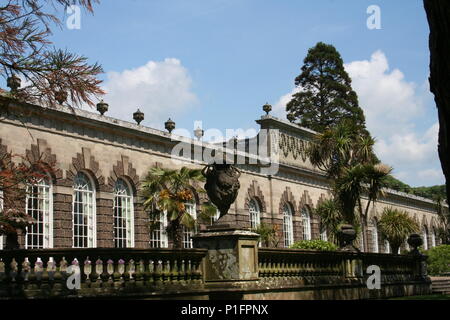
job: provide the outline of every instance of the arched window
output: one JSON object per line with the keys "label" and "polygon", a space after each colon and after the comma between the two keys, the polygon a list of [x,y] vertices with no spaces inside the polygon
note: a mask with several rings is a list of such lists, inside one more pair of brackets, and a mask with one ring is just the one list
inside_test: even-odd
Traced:
{"label": "arched window", "polygon": [[391,253],[390,246],[390,244],[388,240],[386,239],[385,238],[384,243],[385,253]]}
{"label": "arched window", "polygon": [[74,191],[73,198],[73,248],[79,248],[96,247],[96,215],[95,192],[93,184],[87,175],[80,171],[75,178],[73,187]]}
{"label": "arched window", "polygon": [[[183,235],[183,247],[186,248],[193,248],[193,244],[192,237],[194,233],[197,230],[190,228],[188,228],[184,226]],[[197,219],[196,210],[196,204],[194,203],[185,203],[186,212],[195,220]]]}
{"label": "arched window", "polygon": [[364,238],[362,233],[360,233],[359,236],[359,248],[361,252],[364,252]]}
{"label": "arched window", "polygon": [[150,247],[153,248],[167,248],[168,246],[168,242],[167,227],[168,225],[167,212],[163,211],[154,222],[156,222],[156,227],[152,230],[150,238]]}
{"label": "arched window", "polygon": [[377,222],[374,218],[371,222],[371,224],[372,224],[370,228],[372,237],[372,248],[374,253],[378,253],[379,252],[378,237],[378,231]]}
{"label": "arched window", "polygon": [[328,241],[327,231],[325,230],[323,230],[320,234],[320,240],[324,241]]}
{"label": "arched window", "polygon": [[214,216],[211,216],[211,225],[220,218],[220,210],[216,207],[214,206],[216,211]]}
{"label": "arched window", "polygon": [[422,230],[423,242],[423,248],[424,250],[428,250],[428,231],[425,225]]}
{"label": "arched window", "polygon": [[133,197],[130,186],[122,179],[118,179],[115,184],[114,195],[114,239],[116,248],[130,248],[134,247],[134,220]]}
{"label": "arched window", "polygon": [[252,229],[257,228],[260,224],[260,208],[258,202],[257,203],[256,199],[251,199],[249,203],[249,208],[250,222],[250,226]]}
{"label": "arched window", "polygon": [[310,213],[307,207],[303,207],[301,210],[302,219],[303,227],[303,239],[306,240],[311,240],[311,220]]}
{"label": "arched window", "polygon": [[33,218],[36,222],[27,228],[25,240],[25,249],[32,249],[53,248],[53,221],[52,198],[52,187],[47,178],[42,178],[41,180],[33,184],[27,185],[26,206],[26,213]]}
{"label": "arched window", "polygon": [[286,203],[283,207],[283,227],[284,241],[284,245],[286,248],[290,247],[293,243],[294,242],[293,231],[293,227],[292,210],[291,205],[290,205]]}
{"label": "arched window", "polygon": [[436,246],[436,235],[435,228],[432,228],[431,239],[431,246],[434,247]]}

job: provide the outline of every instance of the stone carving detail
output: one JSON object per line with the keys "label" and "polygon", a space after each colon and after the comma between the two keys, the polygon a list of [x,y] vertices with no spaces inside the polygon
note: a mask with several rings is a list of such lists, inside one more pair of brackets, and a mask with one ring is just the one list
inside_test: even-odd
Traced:
{"label": "stone carving detail", "polygon": [[113,169],[108,180],[108,186],[113,189],[118,178],[127,177],[132,183],[133,191],[137,190],[139,183],[139,177],[136,172],[136,170],[130,162],[128,157],[122,155],[121,160],[117,161],[116,165],[113,166]]}
{"label": "stone carving detail", "polygon": [[266,212],[266,206],[263,193],[256,180],[253,180],[251,185],[250,185],[248,189],[247,194],[245,201],[244,207],[247,211],[249,208],[249,204],[251,199],[256,198],[259,202],[261,208],[260,208],[262,212]]}
{"label": "stone carving detail", "polygon": [[284,157],[288,157],[290,153],[295,160],[300,158],[304,163],[307,159],[306,150],[309,144],[309,142],[286,134],[281,132],[279,142],[279,147]]}
{"label": "stone carving detail", "polygon": [[279,213],[283,215],[284,205],[287,203],[291,205],[292,206],[293,214],[295,214],[297,213],[297,209],[295,200],[293,195],[290,189],[290,187],[286,187],[286,188],[281,197],[279,205]]}
{"label": "stone carving detail", "polygon": [[202,171],[202,173],[206,179],[205,188],[211,201],[220,211],[220,217],[226,215],[231,205],[236,199],[240,187],[239,178],[241,174],[239,170],[230,164],[213,164],[211,165],[207,165]]}
{"label": "stone carving detail", "polygon": [[100,170],[98,161],[96,161],[94,156],[92,156],[89,148],[82,148],[82,153],[77,153],[75,158],[72,158],[72,164],[67,172],[66,185],[71,187],[73,184],[73,180],[77,173],[82,170],[90,172],[94,180],[96,189],[100,191],[111,192],[113,191],[110,186],[105,183],[105,179],[102,175]]}
{"label": "stone carving detail", "polygon": [[37,139],[37,144],[31,145],[31,148],[26,150],[26,159],[31,163],[35,163],[39,160],[49,166],[49,170],[48,174],[50,174],[54,183],[58,183],[61,178],[62,180],[63,176],[62,170],[56,167],[57,160],[56,159],[56,155],[51,152],[51,148],[47,144],[46,140],[42,139]]}
{"label": "stone carving detail", "polygon": [[305,190],[302,195],[299,204],[299,210],[300,210],[306,205],[310,207],[310,208],[314,208],[314,205],[312,200],[309,194],[308,190]]}

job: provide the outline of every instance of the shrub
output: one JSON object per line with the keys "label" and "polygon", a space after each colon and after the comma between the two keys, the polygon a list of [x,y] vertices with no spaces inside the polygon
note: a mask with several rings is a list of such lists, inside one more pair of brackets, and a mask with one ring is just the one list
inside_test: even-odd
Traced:
{"label": "shrub", "polygon": [[279,242],[277,238],[278,228],[275,224],[274,226],[268,224],[262,223],[260,223],[257,227],[257,228],[252,229],[252,231],[259,234],[261,243],[266,247],[277,247]]}
{"label": "shrub", "polygon": [[337,246],[333,243],[321,240],[301,240],[303,241],[298,241],[291,245],[290,248],[295,249],[304,249],[322,251],[335,251],[337,250]]}
{"label": "shrub", "polygon": [[427,260],[428,267],[428,271],[430,275],[437,275],[450,272],[450,245],[442,245],[432,248],[425,252],[428,256],[428,262]]}

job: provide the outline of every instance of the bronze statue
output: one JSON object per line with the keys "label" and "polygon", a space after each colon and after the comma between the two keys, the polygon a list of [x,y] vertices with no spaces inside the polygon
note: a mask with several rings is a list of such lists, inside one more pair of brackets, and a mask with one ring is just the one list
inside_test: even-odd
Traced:
{"label": "bronze statue", "polygon": [[206,178],[205,189],[211,201],[220,211],[220,218],[227,214],[231,205],[236,199],[240,186],[239,179],[241,172],[231,164],[218,164],[214,163],[206,166],[202,171],[203,176]]}

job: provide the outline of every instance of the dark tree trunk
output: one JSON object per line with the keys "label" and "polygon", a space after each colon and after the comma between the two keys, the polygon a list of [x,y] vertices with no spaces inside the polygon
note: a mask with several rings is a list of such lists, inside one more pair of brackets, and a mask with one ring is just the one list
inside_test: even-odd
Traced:
{"label": "dark tree trunk", "polygon": [[18,233],[10,233],[6,235],[5,251],[6,250],[15,250],[20,248],[20,246],[18,240]]}
{"label": "dark tree trunk", "polygon": [[176,219],[171,222],[171,226],[170,227],[173,244],[173,247],[177,249],[182,249],[183,247],[183,227],[180,223],[180,219]]}
{"label": "dark tree trunk", "polygon": [[424,4],[430,28],[430,33],[429,44],[431,56],[430,61],[430,89],[434,94],[438,112],[440,126],[438,150],[442,168],[446,179],[446,187],[447,199],[450,199],[450,152],[449,154],[450,142],[450,0],[424,0]]}

